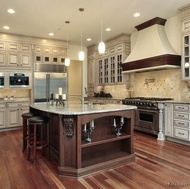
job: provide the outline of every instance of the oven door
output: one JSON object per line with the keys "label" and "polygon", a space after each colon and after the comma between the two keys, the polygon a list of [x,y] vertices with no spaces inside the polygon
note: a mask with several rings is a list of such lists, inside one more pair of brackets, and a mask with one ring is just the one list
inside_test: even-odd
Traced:
{"label": "oven door", "polygon": [[151,110],[141,109],[137,109],[135,112],[135,127],[134,125],[135,130],[143,131],[144,132],[153,134],[157,135],[159,131],[159,117],[158,110]]}

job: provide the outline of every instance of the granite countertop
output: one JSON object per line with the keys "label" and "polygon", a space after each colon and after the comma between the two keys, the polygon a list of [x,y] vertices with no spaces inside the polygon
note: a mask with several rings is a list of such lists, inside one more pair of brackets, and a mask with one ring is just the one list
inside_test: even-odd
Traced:
{"label": "granite countertop", "polygon": [[64,106],[60,105],[59,106],[47,104],[47,103],[35,103],[30,105],[30,107],[46,112],[54,113],[64,115],[74,115],[91,114],[98,113],[111,112],[125,110],[132,110],[138,108],[135,106],[130,106],[118,104],[108,104],[104,105],[98,104],[78,104],[70,102],[66,102]]}

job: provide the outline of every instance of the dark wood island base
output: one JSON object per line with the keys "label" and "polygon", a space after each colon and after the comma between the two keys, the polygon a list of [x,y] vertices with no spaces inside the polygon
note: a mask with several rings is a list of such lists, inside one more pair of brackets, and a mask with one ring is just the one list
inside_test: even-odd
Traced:
{"label": "dark wood island base", "polygon": [[[77,178],[85,176],[97,172],[101,170],[109,169],[123,164],[127,164],[134,161],[135,159],[133,144],[133,134],[134,108],[124,110],[120,110],[108,112],[101,112],[81,114],[74,115],[70,114],[57,114],[50,111],[45,111],[34,107],[30,107],[31,112],[36,112],[36,111],[42,115],[46,115],[50,117],[50,137],[51,155],[57,160],[58,164],[58,175],[73,178]],[[120,128],[120,132],[116,132],[116,126]],[[89,137],[87,136],[89,131]]]}

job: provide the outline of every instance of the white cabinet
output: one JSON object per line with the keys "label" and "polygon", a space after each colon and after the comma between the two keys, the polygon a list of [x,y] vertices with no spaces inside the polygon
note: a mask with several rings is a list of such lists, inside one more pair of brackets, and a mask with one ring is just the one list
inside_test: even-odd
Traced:
{"label": "white cabinet", "polygon": [[0,105],[0,128],[4,128],[6,123],[5,121],[6,119],[6,112],[5,105],[6,104],[2,103]]}
{"label": "white cabinet", "polygon": [[8,119],[8,124],[7,126],[9,127],[22,126],[22,114],[28,112],[29,110],[29,104],[27,103],[8,103],[7,109]]}
{"label": "white cabinet", "polygon": [[4,41],[0,41],[0,66],[2,66],[14,68],[31,68],[32,58],[32,49],[30,44],[21,43],[17,42]]}
{"label": "white cabinet", "polygon": [[103,84],[114,84],[121,83],[123,82],[122,73],[122,69],[121,64],[124,59],[122,53],[118,53],[120,54],[116,54],[105,57],[98,60],[98,80],[100,85]]}
{"label": "white cabinet", "polygon": [[182,76],[183,80],[189,80],[190,78],[190,33],[188,34],[183,35],[183,44],[182,59]]}
{"label": "white cabinet", "polygon": [[22,126],[22,114],[28,112],[29,110],[29,103],[23,102],[4,102],[0,104],[0,128],[7,129],[5,128],[16,127]]}
{"label": "white cabinet", "polygon": [[182,75],[182,79],[185,80],[190,80],[190,7],[189,5],[186,7],[182,7],[184,8],[180,9],[181,13],[181,23],[182,29],[181,27],[182,35],[182,59],[181,63]]}
{"label": "white cabinet", "polygon": [[164,108],[164,127],[165,135],[168,136],[173,137],[173,104],[171,103],[165,103]]}
{"label": "white cabinet", "polygon": [[66,55],[66,48],[64,47],[48,46],[39,45],[35,45],[34,50],[35,55],[34,56],[34,63],[51,63],[64,64]]}
{"label": "white cabinet", "polygon": [[183,140],[190,141],[190,135],[189,137],[190,131],[190,105],[186,104],[174,104],[173,107],[173,125],[173,137],[176,138]]}

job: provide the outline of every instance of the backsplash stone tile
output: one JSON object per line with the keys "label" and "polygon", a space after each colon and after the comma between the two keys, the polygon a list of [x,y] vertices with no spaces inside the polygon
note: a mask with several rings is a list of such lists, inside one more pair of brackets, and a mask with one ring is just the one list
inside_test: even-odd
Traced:
{"label": "backsplash stone tile", "polygon": [[0,98],[4,98],[5,96],[9,97],[14,96],[12,97],[17,99],[20,98],[25,98],[29,99],[28,98],[30,99],[30,90],[28,89],[0,89]]}

